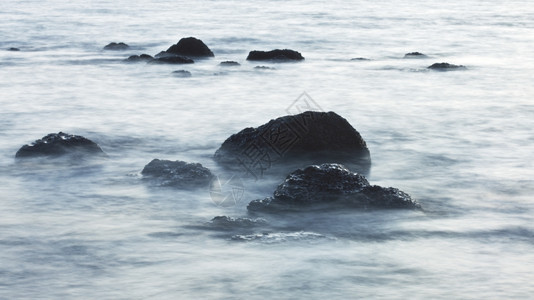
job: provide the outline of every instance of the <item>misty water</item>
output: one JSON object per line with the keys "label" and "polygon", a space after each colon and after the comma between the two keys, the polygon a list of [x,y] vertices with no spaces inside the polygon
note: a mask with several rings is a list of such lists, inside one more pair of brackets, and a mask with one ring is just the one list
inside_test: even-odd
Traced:
{"label": "misty water", "polygon": [[[197,299],[206,298],[269,299],[321,298],[444,299],[525,299],[534,294],[534,133],[533,73],[534,7],[530,1],[317,1],[74,1],[1,1],[0,10],[0,299]],[[199,162],[221,176],[225,171],[213,161],[213,154],[226,138],[246,127],[255,127],[288,113],[288,109],[305,91],[323,111],[334,111],[348,120],[366,140],[373,160],[368,179],[373,184],[396,187],[408,193],[421,204],[424,210],[343,210],[261,216],[266,225],[255,227],[218,228],[208,224],[215,216],[249,217],[246,206],[250,201],[270,196],[283,177],[243,178],[244,193],[236,205],[224,208],[213,203],[208,187],[191,190],[158,187],[143,182],[139,171],[154,158]],[[51,133],[61,131],[84,136],[98,143],[109,156],[88,161],[37,160],[17,164],[14,155],[21,146]],[[203,40],[216,55],[189,65],[126,64],[122,61],[130,55],[145,53],[153,55],[190,35]],[[300,51],[306,60],[298,63],[246,62],[250,50],[269,50],[288,48]],[[426,69],[437,61],[467,66],[465,70],[441,72]],[[109,42],[126,42],[132,49],[124,51],[102,51]],[[422,51],[428,58],[403,59],[405,52]],[[190,78],[173,77],[172,72],[183,69],[192,73]],[[239,61],[240,67],[220,67],[220,61]],[[259,64],[273,69],[255,69]],[[21,51],[6,51],[13,46]]]}

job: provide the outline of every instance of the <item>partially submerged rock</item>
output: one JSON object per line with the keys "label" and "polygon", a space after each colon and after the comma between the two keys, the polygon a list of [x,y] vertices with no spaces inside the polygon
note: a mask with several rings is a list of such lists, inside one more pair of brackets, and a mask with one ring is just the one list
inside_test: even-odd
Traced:
{"label": "partially submerged rock", "polygon": [[250,219],[252,218],[234,218],[226,216],[217,216],[212,219],[207,225],[214,230],[222,230],[245,229],[250,229],[253,227],[263,226],[267,225],[267,220],[260,218]]}
{"label": "partially submerged rock", "polygon": [[191,64],[195,62],[191,59],[186,57],[178,56],[162,56],[164,57],[159,57],[152,60],[148,61],[148,63],[153,64]]}
{"label": "partially submerged rock", "polygon": [[128,62],[148,62],[154,60],[154,57],[151,56],[147,54],[143,54],[139,55],[133,55],[129,57],[124,61]]}
{"label": "partially submerged rock", "polygon": [[173,45],[164,52],[170,54],[182,56],[195,57],[214,57],[214,54],[203,41],[194,37],[189,37],[185,38],[182,38],[178,43]]}
{"label": "partially submerged rock", "polygon": [[351,61],[369,61],[372,59],[362,57],[358,57],[356,58],[352,58]]}
{"label": "partially submerged rock", "polygon": [[175,161],[154,159],[148,164],[144,168],[141,173],[143,175],[143,179],[152,181],[153,182],[160,186],[170,186],[180,188],[195,188],[203,186],[207,188],[210,182],[214,176],[209,169],[204,167],[198,163],[189,163],[182,161]]}
{"label": "partially submerged rock", "polygon": [[405,58],[425,58],[428,56],[424,54],[419,52],[409,52],[411,53],[406,53],[404,57]]}
{"label": "partially submerged rock", "polygon": [[275,70],[275,68],[266,66],[255,66],[254,69],[261,70]]}
{"label": "partially submerged rock", "polygon": [[428,69],[430,69],[440,71],[462,70],[467,69],[464,65],[456,65],[443,62],[444,63],[435,63],[428,67]]}
{"label": "partially submerged rock", "polygon": [[371,161],[370,154],[366,144],[362,137],[345,119],[333,112],[324,112],[308,111],[300,114],[284,116],[276,119],[256,128],[246,128],[228,138],[215,153],[214,159],[224,165],[237,168],[247,167],[266,170],[272,167],[282,168],[284,173],[304,165],[325,163],[334,161],[346,164],[364,173],[368,171]]}
{"label": "partially submerged rock", "polygon": [[359,209],[382,209],[401,208],[416,209],[421,207],[409,195],[395,188],[385,188],[378,186],[371,186],[365,177],[357,173],[353,173],[340,164],[324,164],[310,166],[304,169],[299,169],[289,174],[283,183],[278,186],[272,197],[250,202],[246,209],[253,212],[300,211],[304,210],[335,209],[354,208]]}
{"label": "partially submerged rock", "polygon": [[270,60],[281,61],[297,61],[304,60],[304,57],[298,52],[293,50],[287,49],[279,50],[281,49],[277,49],[269,51],[256,51],[258,50],[250,51],[247,60],[256,61]]}
{"label": "partially submerged rock", "polygon": [[19,48],[11,47],[6,50],[8,51],[20,51],[20,49]]}
{"label": "partially submerged rock", "polygon": [[107,50],[111,50],[118,51],[127,50],[131,47],[130,46],[122,42],[117,43],[115,42],[111,42],[102,49]]}
{"label": "partially submerged rock", "polygon": [[172,74],[173,76],[178,77],[184,78],[191,77],[192,75],[189,71],[185,70],[175,70],[177,71],[173,71]]}
{"label": "partially submerged rock", "polygon": [[94,142],[84,137],[60,132],[58,133],[51,133],[42,138],[20,148],[14,157],[18,158],[45,157],[56,157],[70,154],[82,156],[89,155],[104,155],[104,153],[100,147]]}
{"label": "partially submerged rock", "polygon": [[224,61],[219,64],[221,66],[239,66],[241,65],[237,62],[233,61]]}

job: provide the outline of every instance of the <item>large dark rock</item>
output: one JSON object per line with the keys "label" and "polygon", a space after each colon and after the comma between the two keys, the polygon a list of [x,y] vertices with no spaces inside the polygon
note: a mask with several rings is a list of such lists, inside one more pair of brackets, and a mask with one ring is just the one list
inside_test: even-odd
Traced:
{"label": "large dark rock", "polygon": [[174,161],[154,159],[148,164],[144,168],[141,173],[143,175],[143,179],[150,180],[160,186],[170,186],[180,188],[187,188],[208,187],[210,182],[214,176],[209,169],[204,167],[198,163],[189,163],[182,161]]}
{"label": "large dark rock", "polygon": [[424,54],[419,52],[409,52],[411,53],[406,53],[404,57],[405,58],[425,58],[428,56]]}
{"label": "large dark rock", "polygon": [[213,53],[204,42],[199,39],[192,37],[188,37],[186,38],[182,38],[178,43],[173,45],[164,52],[170,54],[182,56],[197,57],[213,57],[214,55]]}
{"label": "large dark rock", "polygon": [[191,64],[195,62],[191,59],[186,57],[178,56],[162,56],[164,57],[159,57],[155,59],[148,61],[148,63],[153,64]]}
{"label": "large dark rock", "polygon": [[107,45],[102,49],[107,50],[111,50],[118,51],[127,50],[130,48],[129,45],[126,44],[122,42],[117,43],[115,42],[111,42],[111,43]]}
{"label": "large dark rock", "polygon": [[298,52],[293,50],[287,49],[279,50],[281,49],[277,49],[269,51],[256,51],[258,50],[250,51],[247,60],[256,61],[270,60],[281,61],[297,61],[304,60],[304,57]]}
{"label": "large dark rock", "polygon": [[395,188],[385,188],[378,186],[371,186],[364,176],[350,171],[343,166],[338,164],[311,165],[304,169],[299,169],[289,174],[283,183],[278,186],[272,197],[260,200],[255,200],[249,203],[247,209],[252,212],[300,211],[305,210],[353,208],[362,209],[374,208],[378,209],[403,208],[415,209],[421,207],[409,195]]}
{"label": "large dark rock", "polygon": [[322,112],[308,111],[300,114],[284,116],[276,119],[256,128],[246,128],[228,138],[215,153],[214,160],[226,166],[238,168],[252,168],[257,171],[281,168],[282,174],[299,167],[311,164],[320,164],[333,161],[345,164],[360,172],[367,173],[371,162],[370,153],[365,142],[359,133],[345,119],[333,112]]}
{"label": "large dark rock", "polygon": [[31,144],[25,145],[18,150],[16,154],[16,158],[44,157],[42,156],[55,157],[69,154],[85,156],[86,155],[104,155],[104,153],[100,147],[94,142],[84,137],[60,132],[58,133],[51,133],[40,139],[35,141]]}
{"label": "large dark rock", "polygon": [[428,69],[430,69],[438,71],[447,71],[458,70],[462,70],[466,69],[466,67],[462,65],[457,65],[446,63],[435,63],[428,67]]}
{"label": "large dark rock", "polygon": [[124,61],[128,62],[148,62],[154,60],[154,57],[151,56],[147,54],[143,54],[139,55],[133,55],[129,57]]}

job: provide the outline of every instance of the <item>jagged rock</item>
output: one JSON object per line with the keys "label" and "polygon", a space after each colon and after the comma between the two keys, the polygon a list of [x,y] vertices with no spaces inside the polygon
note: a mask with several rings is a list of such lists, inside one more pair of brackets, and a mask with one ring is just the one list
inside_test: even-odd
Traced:
{"label": "jagged rock", "polygon": [[148,62],[154,60],[154,57],[151,56],[147,54],[143,54],[139,55],[133,55],[129,57],[124,61],[128,62]]}
{"label": "jagged rock", "polygon": [[25,145],[18,150],[15,156],[17,158],[21,158],[40,157],[44,156],[51,157],[55,157],[68,154],[81,155],[104,155],[104,153],[98,145],[85,137],[60,132],[58,133],[51,133],[40,139],[35,141],[31,144]]}
{"label": "jagged rock", "polygon": [[190,77],[192,76],[190,72],[186,70],[177,70],[172,72],[172,75],[176,77],[181,77],[183,78]]}
{"label": "jagged rock", "polygon": [[144,168],[141,173],[143,175],[143,179],[154,182],[160,186],[170,186],[180,188],[187,188],[208,187],[210,182],[214,176],[210,170],[197,163],[189,163],[182,161],[175,161],[154,159],[148,164]]}
{"label": "jagged rock", "polygon": [[182,56],[199,57],[214,57],[213,53],[204,42],[199,39],[192,37],[188,37],[186,38],[182,38],[178,43],[173,45],[165,51],[166,54],[170,54]]}
{"label": "jagged rock", "polygon": [[359,133],[345,119],[333,112],[322,112],[308,111],[300,114],[284,116],[276,119],[256,128],[246,128],[228,138],[215,153],[214,159],[223,165],[236,168],[245,167],[253,167],[257,170],[258,166],[267,169],[274,167],[282,168],[282,174],[304,165],[325,163],[334,161],[346,164],[364,173],[368,171],[371,161],[370,154],[365,142]]}
{"label": "jagged rock", "polygon": [[265,60],[288,61],[297,61],[304,60],[304,57],[298,52],[293,50],[287,49],[279,50],[281,49],[277,49],[269,51],[259,51],[255,50],[250,52],[246,60],[259,61]]}
{"label": "jagged rock", "polygon": [[219,64],[221,66],[239,66],[241,65],[237,62],[233,61],[224,61]]}
{"label": "jagged rock", "polygon": [[107,45],[102,49],[107,50],[114,50],[116,51],[127,50],[131,47],[130,46],[122,42],[116,43],[117,42],[113,42]]}
{"label": "jagged rock", "polygon": [[462,70],[464,69],[466,69],[466,67],[462,65],[457,65],[446,63],[435,63],[428,67],[428,69],[430,69],[440,71]]}
{"label": "jagged rock", "polygon": [[428,56],[424,54],[419,52],[409,52],[411,53],[406,53],[404,57],[405,58],[425,58]]}
{"label": "jagged rock", "polygon": [[153,64],[191,64],[195,62],[191,59],[186,57],[178,56],[162,56],[164,57],[159,57],[154,59],[150,61],[148,61],[148,63]]}
{"label": "jagged rock", "polygon": [[250,202],[246,209],[252,212],[274,212],[278,211],[330,209],[356,208],[360,209],[377,208],[387,209],[394,208],[404,208],[415,209],[421,207],[409,195],[395,188],[385,188],[378,186],[371,186],[364,176],[350,171],[343,166],[338,164],[311,165],[304,169],[299,169],[289,174],[283,183],[278,186],[272,197]]}
{"label": "jagged rock", "polygon": [[7,51],[20,51],[20,49],[19,48],[11,47],[12,48],[8,48]]}

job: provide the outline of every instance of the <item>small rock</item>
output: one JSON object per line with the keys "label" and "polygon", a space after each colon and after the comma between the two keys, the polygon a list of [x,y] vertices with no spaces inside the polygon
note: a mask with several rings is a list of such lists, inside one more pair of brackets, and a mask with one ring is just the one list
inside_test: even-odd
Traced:
{"label": "small rock", "polygon": [[359,58],[352,58],[351,61],[369,61],[372,60],[367,58],[361,57],[357,57]]}
{"label": "small rock", "polygon": [[180,188],[187,188],[208,187],[210,182],[214,176],[210,170],[197,163],[187,163],[183,161],[175,161],[154,159],[148,164],[144,168],[141,173],[144,179],[154,182],[161,186],[170,186]]}
{"label": "small rock", "polygon": [[465,66],[461,65],[457,65],[446,63],[435,63],[428,67],[428,69],[430,69],[439,71],[443,71],[462,70],[467,69]]}
{"label": "small rock", "polygon": [[151,56],[147,54],[143,54],[139,55],[133,55],[129,57],[124,61],[128,62],[148,62],[153,60],[155,59]]}
{"label": "small rock", "polygon": [[186,70],[177,70],[172,72],[172,75],[176,77],[181,77],[183,78],[190,77],[192,76],[190,72]]}
{"label": "small rock", "polygon": [[11,47],[12,48],[8,48],[7,51],[20,51],[20,49],[19,48]]}
{"label": "small rock", "polygon": [[219,64],[221,66],[239,66],[241,65],[237,62],[233,61],[224,61]]}
{"label": "small rock", "polygon": [[279,50],[281,49],[277,49],[269,51],[259,51],[255,50],[250,52],[246,60],[257,61],[267,60],[284,61],[297,61],[304,60],[304,57],[298,52],[293,50],[287,49]]}
{"label": "small rock", "polygon": [[238,229],[242,228],[245,229],[249,229],[252,227],[262,226],[267,225],[267,220],[260,218],[253,219],[249,218],[233,218],[226,216],[217,216],[212,219],[208,224],[212,229],[221,230]]}
{"label": "small rock", "polygon": [[191,64],[195,62],[191,59],[186,57],[178,56],[162,56],[164,57],[159,57],[150,61],[148,61],[148,63],[153,64]]}
{"label": "small rock", "polygon": [[15,156],[17,158],[41,157],[45,156],[50,157],[55,157],[68,154],[85,155],[104,155],[104,153],[98,145],[85,137],[60,132],[58,133],[51,133],[40,139],[35,141],[31,144],[25,145],[18,150]]}
{"label": "small rock", "polygon": [[164,52],[170,54],[182,56],[201,57],[214,57],[213,53],[204,42],[199,39],[192,37],[188,37],[186,38],[182,38],[177,44],[173,45]]}
{"label": "small rock", "polygon": [[425,58],[428,56],[424,54],[419,52],[409,52],[411,53],[406,53],[404,57],[405,58]]}
{"label": "small rock", "polygon": [[254,69],[263,70],[275,70],[275,68],[266,66],[255,66]]}
{"label": "small rock", "polygon": [[106,50],[110,50],[119,51],[126,50],[130,48],[129,45],[126,44],[122,42],[117,43],[113,42],[107,45],[102,49]]}

